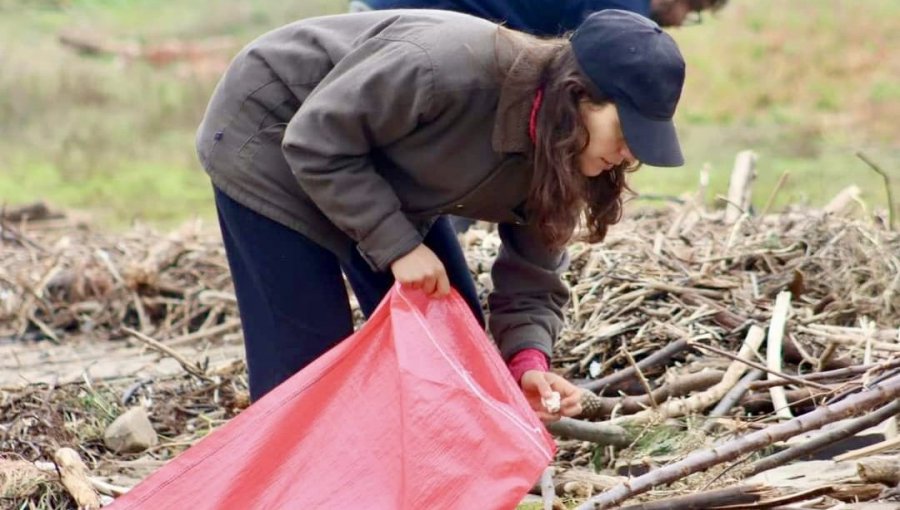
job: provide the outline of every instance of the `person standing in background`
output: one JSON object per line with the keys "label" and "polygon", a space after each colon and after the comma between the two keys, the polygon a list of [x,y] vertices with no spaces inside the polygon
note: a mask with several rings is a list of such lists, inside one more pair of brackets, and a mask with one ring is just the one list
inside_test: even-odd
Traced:
{"label": "person standing in background", "polygon": [[704,11],[717,11],[726,5],[726,0],[498,0],[352,0],[350,4],[350,12],[361,12],[370,10],[403,9],[407,8],[448,10],[465,13],[503,24],[509,28],[540,36],[555,36],[575,30],[589,14],[607,9],[616,9],[630,11],[652,19],[664,27],[677,27],[698,22]]}

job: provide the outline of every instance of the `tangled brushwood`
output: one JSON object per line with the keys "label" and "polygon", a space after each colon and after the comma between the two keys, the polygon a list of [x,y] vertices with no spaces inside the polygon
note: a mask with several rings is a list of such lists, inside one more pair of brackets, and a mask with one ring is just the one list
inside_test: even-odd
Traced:
{"label": "tangled brushwood", "polygon": [[[688,203],[667,208],[637,211],[613,229],[603,244],[571,246],[571,268],[565,276],[572,289],[566,329],[555,347],[553,369],[585,387],[584,415],[549,426],[561,445],[551,478],[545,477],[544,491],[584,509],[617,506],[632,498],[645,501],[643,508],[763,508],[813,500],[817,508],[829,508],[843,501],[888,499],[898,480],[876,455],[900,447],[889,429],[900,395],[900,236],[876,221],[801,209],[755,217],[742,214],[735,222]],[[91,489],[111,499],[248,405],[244,369],[240,361],[240,324],[223,251],[214,228],[190,224],[165,236],[139,226],[121,235],[103,235],[60,219],[24,219],[7,215],[0,228],[0,346],[4,377],[0,382],[0,451],[11,452],[0,461],[1,499],[38,508],[64,508],[69,499],[56,472],[45,469],[62,447],[73,447],[85,461]],[[161,440],[138,453],[115,453],[104,440],[104,432],[126,409],[144,407]],[[477,227],[460,236],[484,299],[490,290],[489,269],[500,243],[492,229]],[[113,368],[64,370],[88,358],[71,357],[99,349]],[[813,456],[821,463],[801,474],[778,475]],[[138,366],[127,363],[140,357],[150,360]]]}

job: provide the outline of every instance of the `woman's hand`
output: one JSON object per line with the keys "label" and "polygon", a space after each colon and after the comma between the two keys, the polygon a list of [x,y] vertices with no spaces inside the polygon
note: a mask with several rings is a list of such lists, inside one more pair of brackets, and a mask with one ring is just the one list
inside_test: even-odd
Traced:
{"label": "woman's hand", "polygon": [[[521,388],[533,410],[537,413],[540,419],[546,423],[557,421],[562,417],[573,417],[578,415],[582,412],[581,401],[582,390],[564,378],[554,373],[535,370],[530,370],[525,372],[521,379]],[[557,392],[560,396],[560,405],[558,412],[551,412],[544,406],[544,401],[550,399],[553,392]]]}
{"label": "woman's hand", "polygon": [[444,266],[440,259],[425,244],[421,244],[412,251],[394,261],[391,265],[391,270],[396,281],[405,287],[421,289],[427,294],[434,297],[440,297],[448,294],[450,290],[449,280]]}

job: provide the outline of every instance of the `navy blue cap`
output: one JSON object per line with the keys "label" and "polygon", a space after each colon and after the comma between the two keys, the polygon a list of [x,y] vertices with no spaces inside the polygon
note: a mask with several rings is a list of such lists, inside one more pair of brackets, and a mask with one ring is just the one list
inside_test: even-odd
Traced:
{"label": "navy blue cap", "polygon": [[685,76],[685,62],[674,40],[653,21],[631,12],[610,9],[595,13],[586,18],[572,36],[571,43],[575,57],[582,71],[599,91],[612,99],[616,105],[626,143],[634,156],[642,162],[652,166],[669,167],[684,165],[684,160],[672,118],[680,98]]}

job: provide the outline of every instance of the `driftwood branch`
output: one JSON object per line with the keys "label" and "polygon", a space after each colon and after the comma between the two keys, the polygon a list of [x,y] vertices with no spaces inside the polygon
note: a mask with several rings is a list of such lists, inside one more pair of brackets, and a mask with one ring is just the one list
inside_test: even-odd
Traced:
{"label": "driftwood branch", "polygon": [[[790,291],[782,291],[777,295],[775,304],[772,314],[772,319],[768,330],[767,343],[767,366],[769,370],[768,377],[769,381],[776,378],[775,373],[781,372],[783,339],[787,318],[790,311],[791,295]],[[769,389],[777,417],[784,419],[789,419],[793,417],[782,386],[774,386]]]}
{"label": "driftwood branch", "polygon": [[609,397],[599,396],[587,390],[582,391],[582,418],[591,419],[607,418],[616,410],[623,414],[634,414],[651,407],[653,402],[661,403],[673,398],[682,397],[692,392],[705,390],[717,384],[722,380],[724,372],[717,370],[705,370],[700,372],[679,376],[657,388],[647,395],[641,395],[617,397]]}
{"label": "driftwood branch", "polygon": [[[99,493],[114,497],[120,496],[128,492],[131,488],[127,487],[117,486],[104,481],[98,477],[90,475],[87,479],[93,488]],[[35,461],[33,465],[37,469],[42,472],[49,474],[57,474],[59,469],[56,463],[43,461]]]}
{"label": "driftwood branch", "polygon": [[667,484],[699,471],[736,458],[749,452],[852,415],[860,414],[900,396],[900,376],[895,376],[863,392],[853,395],[834,405],[821,407],[814,411],[786,422],[780,423],[706,450],[699,451],[678,462],[660,468],[622,484],[588,500],[577,508],[577,510],[596,510],[618,504],[635,495],[645,492],[658,485]]}
{"label": "driftwood branch", "polygon": [[556,497],[556,493],[553,479],[554,473],[554,469],[552,466],[548,466],[542,473],[540,481],[543,510],[553,510]]}
{"label": "driftwood branch", "polygon": [[77,452],[69,448],[61,448],[54,453],[54,460],[58,466],[62,483],[75,501],[80,510],[98,510],[101,505],[99,495],[94,489],[88,477],[87,469]]}
{"label": "driftwood branch", "polygon": [[688,345],[687,340],[681,339],[667,345],[654,353],[637,362],[636,366],[630,366],[626,368],[615,372],[606,377],[582,384],[581,387],[598,393],[602,392],[604,388],[635,377],[636,375],[636,368],[645,371],[651,368],[664,364],[675,355],[687,349]]}
{"label": "driftwood branch", "polygon": [[[900,367],[900,358],[878,363],[874,363],[821,372],[817,372],[794,376],[797,379],[808,381],[833,381],[867,373],[874,374]],[[774,379],[767,381],[759,381],[753,382],[749,385],[749,389],[756,390],[764,389],[773,386],[789,384],[792,382],[785,380]]]}
{"label": "driftwood branch", "polygon": [[698,343],[692,343],[692,346],[718,354],[743,363],[749,366],[763,371],[767,373],[771,373],[781,378],[801,386],[807,386],[830,392],[831,388],[821,384],[797,378],[781,372],[775,372],[763,365],[749,360],[740,358],[728,352],[710,345]]}
{"label": "driftwood branch", "polygon": [[744,376],[720,401],[712,410],[708,415],[708,418],[702,427],[702,430],[707,433],[712,431],[716,423],[716,418],[725,416],[741,399],[748,390],[750,385],[755,381],[761,378],[764,372],[758,369],[753,369]]}
{"label": "driftwood branch", "polygon": [[550,424],[546,427],[553,435],[558,437],[592,442],[601,445],[609,445],[619,447],[627,446],[631,441],[630,436],[626,430],[619,426],[607,423],[585,421],[568,418],[563,418],[556,422]]}
{"label": "driftwood branch", "polygon": [[140,332],[124,326],[122,330],[133,337],[158,351],[175,359],[188,373],[205,381],[211,381],[211,379],[201,370],[177,352],[156,340]]}
{"label": "driftwood branch", "polygon": [[754,326],[749,330],[737,357],[740,358],[731,363],[721,381],[710,389],[681,400],[669,401],[655,409],[646,410],[631,416],[626,416],[613,421],[615,422],[640,423],[680,416],[701,411],[717,403],[740,379],[746,370],[746,366],[739,361],[748,359],[754,355],[762,344],[764,333],[761,328]]}
{"label": "driftwood branch", "polygon": [[[786,390],[786,397],[789,403],[798,413],[805,412],[813,408],[824,398],[833,394],[832,390],[814,390],[806,388]],[[756,414],[771,412],[775,409],[771,401],[771,395],[767,392],[754,392],[751,390],[739,401],[739,405],[749,413]]]}
{"label": "driftwood branch", "polygon": [[811,454],[836,442],[844,439],[878,424],[900,413],[900,400],[891,403],[874,412],[846,422],[840,426],[827,431],[805,442],[786,449],[780,452],[764,458],[752,464],[749,470],[749,474],[756,474],[781,465],[800,457]]}

